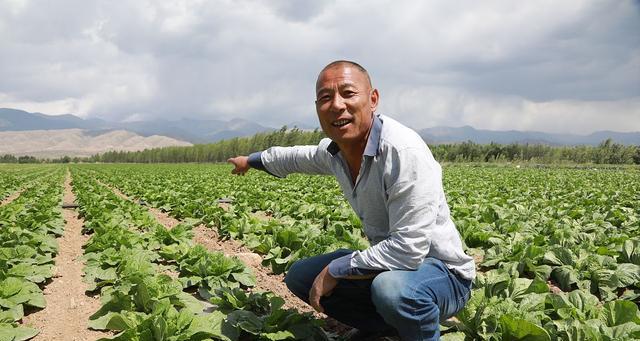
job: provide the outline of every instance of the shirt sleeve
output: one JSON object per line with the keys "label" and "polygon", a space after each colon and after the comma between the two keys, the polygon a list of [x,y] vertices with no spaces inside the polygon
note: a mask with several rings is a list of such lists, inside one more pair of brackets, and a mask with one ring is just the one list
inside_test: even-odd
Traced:
{"label": "shirt sleeve", "polygon": [[331,276],[335,278],[343,278],[351,276],[361,276],[375,274],[379,273],[383,270],[364,269],[351,266],[351,259],[354,254],[352,253],[333,260],[328,266],[329,267],[328,271]]}
{"label": "shirt sleeve", "polygon": [[327,175],[332,173],[330,163],[331,154],[326,150],[331,140],[323,138],[317,146],[312,145],[306,146],[280,147],[272,147],[260,153],[260,160],[262,165],[267,172],[278,177],[285,177],[289,174],[294,173],[319,174]]}
{"label": "shirt sleeve", "polygon": [[251,167],[268,173],[272,175],[275,175],[271,173],[270,173],[264,166],[261,155],[262,155],[262,152],[255,152],[251,154],[250,154],[248,158],[248,162],[250,166]]}
{"label": "shirt sleeve", "polygon": [[393,152],[385,162],[389,162],[389,173],[384,176],[386,201],[389,217],[389,234],[387,238],[363,251],[355,251],[350,263],[351,267],[382,270],[417,269],[429,252],[431,245],[430,236],[436,224],[440,199],[444,200],[444,192],[442,188],[441,169],[425,145],[425,148],[409,148]]}
{"label": "shirt sleeve", "polygon": [[251,167],[259,170],[266,171],[262,162],[261,157],[262,152],[254,152],[248,156],[248,162],[250,166]]}

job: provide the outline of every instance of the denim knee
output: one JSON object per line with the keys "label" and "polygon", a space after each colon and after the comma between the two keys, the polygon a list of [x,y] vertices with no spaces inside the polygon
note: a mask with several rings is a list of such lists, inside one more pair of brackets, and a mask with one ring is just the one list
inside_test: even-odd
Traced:
{"label": "denim knee", "polygon": [[437,327],[439,319],[439,310],[437,305],[430,296],[416,292],[416,288],[408,282],[406,276],[411,272],[399,271],[388,271],[380,274],[375,278],[372,284],[371,296],[378,313],[383,317],[386,322],[398,330],[403,339],[413,339],[422,334],[421,329],[426,326],[433,326]]}
{"label": "denim knee", "polygon": [[400,277],[390,271],[385,271],[376,276],[372,283],[371,290],[371,297],[372,301],[376,307],[377,312],[390,324],[394,325],[398,318],[402,318],[402,310],[407,306],[403,304],[403,288],[406,284]]}
{"label": "denim knee", "polygon": [[305,301],[308,300],[308,293],[310,289],[305,287],[304,273],[300,268],[300,261],[295,261],[292,265],[288,271],[285,276],[284,281],[289,290],[294,294]]}

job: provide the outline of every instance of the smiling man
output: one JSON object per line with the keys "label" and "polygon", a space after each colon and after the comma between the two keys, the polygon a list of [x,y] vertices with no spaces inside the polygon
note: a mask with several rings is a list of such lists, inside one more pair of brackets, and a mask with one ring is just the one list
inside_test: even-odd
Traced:
{"label": "smiling man", "polygon": [[316,109],[321,127],[328,137],[315,146],[273,147],[261,152],[228,159],[235,167],[231,173],[244,174],[252,167],[280,177],[296,172],[312,174],[331,174],[335,176],[346,197],[359,217],[371,246],[364,251],[342,250],[301,260],[293,264],[284,278],[288,288],[315,309],[357,329],[351,340],[373,340],[379,336],[398,335],[404,340],[437,340],[439,336],[439,322],[455,314],[468,301],[475,270],[473,259],[464,253],[460,236],[450,216],[442,185],[442,171],[424,142],[417,133],[387,116],[375,114],[380,95],[372,85],[367,71],[359,64],[349,61],[335,61],[326,66],[319,74],[316,85]]}

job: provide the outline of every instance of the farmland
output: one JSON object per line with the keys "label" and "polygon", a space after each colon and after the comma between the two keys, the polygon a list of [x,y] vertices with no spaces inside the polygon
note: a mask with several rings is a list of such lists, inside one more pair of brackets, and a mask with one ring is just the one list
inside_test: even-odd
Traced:
{"label": "farmland", "polygon": [[[0,340],[55,339],[45,318],[32,318],[55,308],[46,292],[60,291],[86,301],[84,318],[74,324],[96,334],[82,334],[84,339],[145,340],[273,340],[296,339],[323,340],[339,337],[339,330],[330,323],[322,327],[324,317],[312,314],[282,290],[281,278],[295,260],[341,248],[362,249],[369,246],[360,223],[331,177],[294,175],[281,180],[255,170],[243,177],[231,176],[229,165],[192,165],[138,165],[0,166]],[[454,219],[469,252],[477,260],[478,274],[469,304],[454,318],[442,323],[443,338],[451,340],[627,340],[640,339],[640,173],[637,168],[605,169],[482,167],[471,165],[445,165],[444,186]],[[58,280],[66,274],[59,264],[67,235],[73,231],[83,240],[73,261],[82,271],[76,283],[70,278],[61,285]],[[80,224],[77,231],[68,229],[73,218]],[[78,208],[62,209],[62,203],[76,203]]]}

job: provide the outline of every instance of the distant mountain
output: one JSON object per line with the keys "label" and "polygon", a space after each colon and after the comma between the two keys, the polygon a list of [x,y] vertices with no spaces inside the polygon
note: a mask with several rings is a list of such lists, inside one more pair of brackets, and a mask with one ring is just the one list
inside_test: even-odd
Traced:
{"label": "distant mountain", "polygon": [[104,129],[111,126],[106,122],[98,119],[93,119],[85,120],[76,116],[67,114],[68,115],[51,116],[38,113],[30,113],[20,110],[4,108],[0,108],[0,131],[14,131],[37,130],[72,129]]}
{"label": "distant mountain", "polygon": [[[52,130],[61,129],[84,129],[86,135],[99,135],[112,130],[126,130],[144,136],[159,135],[193,143],[210,143],[225,139],[254,135],[259,132],[272,131],[276,129],[242,119],[234,119],[230,121],[214,120],[182,119],[172,121],[166,120],[153,120],[130,122],[112,122],[96,119],[83,119],[72,115],[50,116],[38,113],[29,113],[21,110],[0,108],[0,131]],[[441,126],[420,130],[419,134],[429,143],[436,144],[470,141],[482,144],[494,142],[503,144],[516,143],[542,144],[553,145],[596,145],[610,137],[615,142],[627,145],[640,145],[640,132],[625,133],[609,131],[598,131],[588,135],[564,134],[559,134],[530,131],[497,131],[477,129],[469,126],[457,127]],[[312,130],[317,128],[298,122],[287,124],[288,128],[298,127],[303,130]]]}
{"label": "distant mountain", "polygon": [[424,129],[419,131],[420,136],[429,143],[433,144],[456,143],[470,141],[481,144],[487,144],[493,142],[502,144],[521,143],[555,145],[597,145],[610,137],[614,142],[627,145],[640,145],[640,132],[628,132],[630,133],[607,131],[599,131],[586,135],[566,134],[548,133],[532,131],[517,131],[513,130],[505,131],[497,131],[477,129],[469,126],[457,127],[448,127],[441,126]]}
{"label": "distant mountain", "polygon": [[187,141],[194,143],[209,143],[235,137],[249,136],[258,132],[275,130],[273,128],[264,126],[242,119],[234,119],[230,121],[211,120],[182,119],[173,121],[165,120],[155,120],[128,122],[112,122],[96,119],[83,119],[72,115],[50,116],[38,113],[30,113],[20,110],[4,108],[0,108],[0,131],[52,130],[63,129],[86,129],[90,135],[94,131],[102,132],[110,130],[127,130],[145,136],[159,135]]}
{"label": "distant mountain", "polygon": [[250,136],[263,131],[270,131],[274,128],[267,127],[242,119],[234,119],[230,121],[211,120],[181,119],[176,121],[161,120],[128,122],[115,124],[120,128],[138,133],[145,136],[154,135],[161,135],[188,141],[194,143],[209,143],[221,140],[235,137]]}
{"label": "distant mountain", "polygon": [[189,146],[193,144],[162,136],[152,136],[144,137],[131,132],[120,130],[102,131],[104,132],[93,131],[95,134],[87,134],[87,130],[77,129],[59,129],[55,130],[38,130],[8,131],[0,132],[0,155],[9,154],[20,156],[26,155],[44,158],[55,158],[65,156],[73,157],[78,156],[84,157],[113,150],[126,151],[134,151],[171,146]]}

